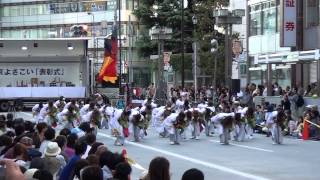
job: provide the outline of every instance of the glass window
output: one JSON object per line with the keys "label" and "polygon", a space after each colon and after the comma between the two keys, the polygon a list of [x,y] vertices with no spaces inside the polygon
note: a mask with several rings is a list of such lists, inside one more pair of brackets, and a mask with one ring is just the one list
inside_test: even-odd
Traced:
{"label": "glass window", "polygon": [[39,38],[48,38],[49,36],[49,28],[42,28],[44,29],[39,29]]}
{"label": "glass window", "polygon": [[129,10],[133,10],[133,0],[126,0],[126,9]]}
{"label": "glass window", "polygon": [[1,38],[10,38],[10,31],[8,30],[5,30],[1,31]]}
{"label": "glass window", "polygon": [[10,7],[3,7],[3,14],[5,17],[10,16]]}
{"label": "glass window", "polygon": [[117,8],[116,5],[117,5],[116,1],[112,1],[114,0],[110,1],[107,1],[107,10],[113,10]]}
{"label": "glass window", "polygon": [[[10,11],[9,9],[10,13],[10,16],[19,16],[23,14],[21,13],[20,12],[20,8],[16,6],[11,6]],[[23,12],[23,7],[22,10]]]}
{"label": "glass window", "polygon": [[274,33],[276,32],[276,8],[274,7],[272,8],[268,8],[263,10],[263,34]]}
{"label": "glass window", "polygon": [[70,12],[79,12],[79,3],[69,3],[70,8]]}
{"label": "glass window", "polygon": [[261,5],[255,5],[250,7],[251,8],[250,17],[250,35],[253,36],[257,35],[261,35],[261,24],[262,26],[261,19]]}
{"label": "glass window", "polygon": [[134,9],[137,9],[139,5],[139,0],[134,0]]}
{"label": "glass window", "polygon": [[104,11],[106,8],[106,2],[85,2],[84,1],[83,6],[84,11],[92,12],[93,11]]}
{"label": "glass window", "polygon": [[38,15],[39,13],[38,14],[38,9],[37,5],[30,5],[30,15]]}
{"label": "glass window", "polygon": [[121,2],[121,10],[125,10],[126,8],[126,4],[127,6],[126,0],[120,0]]}
{"label": "glass window", "polygon": [[25,7],[24,5],[23,15],[26,16],[30,16],[30,6],[26,5]]}
{"label": "glass window", "polygon": [[121,24],[121,35],[125,35],[127,34],[126,30],[127,32],[126,25],[127,24]]}

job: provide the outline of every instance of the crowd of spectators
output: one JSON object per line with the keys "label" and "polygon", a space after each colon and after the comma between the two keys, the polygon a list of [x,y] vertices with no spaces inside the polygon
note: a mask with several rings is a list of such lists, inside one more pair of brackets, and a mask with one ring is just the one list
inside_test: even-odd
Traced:
{"label": "crowd of spectators", "polygon": [[[76,129],[62,129],[59,131],[44,123],[35,124],[30,121],[24,121],[22,118],[14,119],[12,114],[8,113],[7,116],[0,115],[0,179],[15,180],[32,180],[36,179],[43,180],[121,180],[130,180],[132,169],[127,157],[126,153],[119,153],[111,152],[105,144],[96,141],[96,137],[92,131],[89,124],[83,123]],[[141,180],[170,180],[170,163],[165,157],[155,157],[150,163],[149,170],[141,178]],[[183,174],[182,180],[204,180],[204,175],[200,170],[194,169],[190,169]]]}

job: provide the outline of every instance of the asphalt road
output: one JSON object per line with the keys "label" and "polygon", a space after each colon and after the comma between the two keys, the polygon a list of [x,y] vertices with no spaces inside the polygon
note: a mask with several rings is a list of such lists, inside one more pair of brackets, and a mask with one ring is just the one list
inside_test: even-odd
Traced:
{"label": "asphalt road", "polygon": [[[114,146],[114,138],[110,136],[110,130],[99,130],[97,141],[103,142],[111,151],[119,152],[123,149],[127,150],[129,158],[133,159],[137,163],[133,166],[132,179],[136,180],[149,165],[150,161],[157,156],[163,156],[170,160],[170,169],[172,176],[172,180],[180,180],[183,172],[191,168],[198,168],[204,172],[206,180],[232,180],[253,179],[268,180],[266,179],[293,180],[320,180],[320,142],[312,141],[303,141],[298,139],[288,138],[284,138],[284,145],[273,145],[271,139],[259,134],[255,134],[254,139],[246,142],[232,142],[229,146],[219,144],[217,136],[209,137],[201,136],[200,140],[190,140],[184,141],[179,145],[169,145],[169,139],[161,138],[156,134],[154,130],[150,129],[147,137],[138,143],[126,141],[126,145],[122,147]],[[17,116],[27,119],[31,118],[31,113],[17,113]]]}

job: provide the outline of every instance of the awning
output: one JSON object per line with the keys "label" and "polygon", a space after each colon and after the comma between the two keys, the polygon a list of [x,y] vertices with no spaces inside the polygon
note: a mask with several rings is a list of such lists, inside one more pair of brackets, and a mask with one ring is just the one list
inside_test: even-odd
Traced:
{"label": "awning", "polygon": [[320,55],[319,49],[315,49],[317,50],[304,51],[284,52],[272,54],[260,55],[256,55],[254,58],[254,64],[295,64],[299,62],[305,62],[319,60],[319,53]]}

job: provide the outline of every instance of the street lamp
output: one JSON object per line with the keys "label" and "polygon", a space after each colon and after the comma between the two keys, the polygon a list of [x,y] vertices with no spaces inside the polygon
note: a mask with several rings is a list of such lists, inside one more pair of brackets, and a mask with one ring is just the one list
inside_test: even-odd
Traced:
{"label": "street lamp", "polygon": [[229,85],[229,89],[231,84],[232,64],[232,59],[230,49],[231,51],[231,46],[230,37],[232,34],[232,25],[235,24],[241,24],[242,22],[242,18],[245,14],[245,10],[241,9],[237,9],[230,11],[227,9],[215,9],[217,10],[213,10],[213,15],[215,19],[215,23],[219,26],[223,26],[225,30],[225,81],[226,85]]}
{"label": "street lamp", "polygon": [[198,49],[197,45],[196,34],[196,30],[197,20],[198,22],[196,15],[193,15],[192,20],[194,27],[194,35],[195,39],[193,44],[194,60],[194,90],[195,102],[197,102],[197,47]]}

